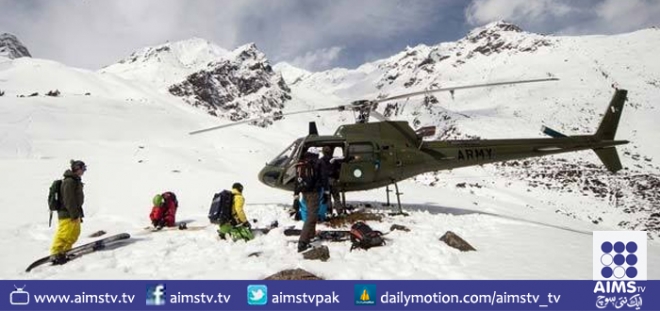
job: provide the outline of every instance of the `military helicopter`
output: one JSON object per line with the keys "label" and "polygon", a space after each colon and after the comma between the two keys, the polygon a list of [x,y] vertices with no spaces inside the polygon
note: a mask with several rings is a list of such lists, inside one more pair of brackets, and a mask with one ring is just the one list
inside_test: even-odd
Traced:
{"label": "military helicopter", "polygon": [[[387,203],[389,207],[390,185],[394,185],[397,199],[398,214],[403,214],[397,182],[428,172],[541,156],[592,149],[609,171],[616,172],[622,168],[615,146],[629,143],[624,140],[614,140],[627,92],[622,89],[617,89],[595,134],[567,136],[545,126],[540,130],[551,138],[455,140],[424,140],[435,134],[435,127],[423,127],[415,131],[407,121],[391,121],[375,110],[379,103],[415,96],[447,91],[453,94],[456,90],[558,80],[557,78],[540,79],[500,82],[432,89],[372,100],[358,100],[346,105],[285,113],[274,118],[279,119],[287,115],[326,111],[357,111],[356,123],[341,125],[333,135],[319,135],[315,122],[310,122],[308,135],[297,139],[263,168],[258,177],[261,182],[271,187],[288,191],[294,191],[295,165],[310,148],[330,146],[335,154],[338,148],[346,160],[341,165],[337,186],[344,204],[346,192],[360,191],[386,187]],[[250,119],[191,132],[190,135],[274,117],[270,116]],[[370,115],[376,118],[379,122],[369,122]]]}

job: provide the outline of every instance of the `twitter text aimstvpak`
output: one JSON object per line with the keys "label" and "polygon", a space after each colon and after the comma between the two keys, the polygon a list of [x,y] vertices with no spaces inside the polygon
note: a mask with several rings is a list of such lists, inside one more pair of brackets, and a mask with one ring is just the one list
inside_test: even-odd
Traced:
{"label": "twitter text aimstvpak", "polygon": [[272,295],[271,299],[271,303],[276,304],[313,304],[317,307],[321,304],[340,304],[339,295],[333,291],[332,294],[325,294],[327,295],[319,294],[311,295],[306,293],[300,294],[285,294],[281,292],[277,294]]}

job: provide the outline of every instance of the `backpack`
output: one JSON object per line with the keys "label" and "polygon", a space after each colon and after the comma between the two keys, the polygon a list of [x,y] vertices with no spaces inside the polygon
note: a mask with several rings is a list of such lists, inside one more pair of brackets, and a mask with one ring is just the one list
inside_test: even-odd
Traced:
{"label": "backpack", "polygon": [[163,203],[168,202],[173,202],[175,207],[178,208],[178,201],[176,195],[172,192],[166,192],[162,194],[163,202]]}
{"label": "backpack", "polygon": [[56,211],[60,210],[63,206],[63,204],[61,196],[61,188],[62,182],[63,180],[59,179],[61,180],[55,180],[51,185],[49,191],[48,200],[49,210],[52,211]]}
{"label": "backpack", "polygon": [[52,183],[49,189],[48,204],[50,212],[49,221],[49,227],[51,226],[52,220],[52,215],[54,211],[58,211],[63,208],[63,204],[61,196],[61,191],[62,179],[60,179],[52,182]]}
{"label": "backpack", "polygon": [[228,190],[223,190],[223,191],[214,195],[212,203],[209,212],[208,217],[211,223],[216,224],[223,224],[232,222],[234,220],[233,215],[233,193]]}
{"label": "backpack", "polygon": [[308,192],[313,191],[314,184],[315,178],[314,166],[315,162],[309,159],[302,159],[296,163],[296,186],[300,192]]}
{"label": "backpack", "polygon": [[356,248],[367,250],[372,247],[382,246],[386,244],[382,236],[382,232],[372,230],[368,225],[363,222],[356,222],[351,228],[350,233],[352,245],[350,251]]}
{"label": "backpack", "polygon": [[[152,223],[156,227],[167,225],[171,225],[175,220],[175,214],[178,207],[178,201],[175,194],[171,192],[165,192],[161,194],[157,194],[152,198],[153,207],[149,216]],[[165,204],[171,202],[173,203],[174,209],[170,211],[170,204]]]}

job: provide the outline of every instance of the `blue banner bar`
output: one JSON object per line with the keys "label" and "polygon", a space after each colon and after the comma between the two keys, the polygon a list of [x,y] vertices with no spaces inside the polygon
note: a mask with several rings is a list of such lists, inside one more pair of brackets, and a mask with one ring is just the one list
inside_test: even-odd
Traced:
{"label": "blue banner bar", "polygon": [[660,310],[660,281],[476,281],[207,281],[138,280],[124,281],[44,281],[2,280],[0,287],[6,290],[6,299],[0,305],[0,310],[263,310]]}

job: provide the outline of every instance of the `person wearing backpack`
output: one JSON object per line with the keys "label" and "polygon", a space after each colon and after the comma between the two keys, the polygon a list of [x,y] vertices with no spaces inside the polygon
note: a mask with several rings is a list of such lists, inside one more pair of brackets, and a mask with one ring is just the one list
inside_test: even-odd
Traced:
{"label": "person wearing backpack", "polygon": [[64,172],[59,191],[60,199],[60,207],[57,211],[58,217],[58,226],[51,248],[51,262],[54,264],[65,264],[68,260],[65,253],[70,250],[77,241],[80,236],[82,219],[84,216],[83,208],[84,200],[83,184],[81,178],[86,171],[86,166],[84,162],[79,160],[75,161],[71,160],[71,168]]}
{"label": "person wearing backpack", "polygon": [[176,214],[178,207],[178,201],[174,193],[169,191],[164,193],[156,195],[153,199],[153,206],[151,212],[149,216],[153,226],[159,230],[165,227],[172,227],[176,226]]}
{"label": "person wearing backpack", "polygon": [[306,205],[306,217],[298,243],[298,252],[303,252],[311,248],[310,242],[314,237],[316,233],[316,224],[318,220],[318,215],[319,203],[327,204],[327,199],[329,196],[329,168],[325,161],[321,161],[318,157],[318,152],[315,147],[310,147],[305,155],[303,160],[297,165],[297,175],[294,196],[302,195]]}
{"label": "person wearing backpack", "polygon": [[[244,188],[242,184],[237,182],[232,185],[231,195],[231,204],[227,204],[230,202],[223,203],[227,206],[231,206],[231,216],[221,217],[219,220],[219,227],[218,232],[221,239],[225,239],[228,234],[235,241],[242,239],[246,241],[252,240],[255,237],[251,230],[251,226],[247,219],[244,210],[244,202],[245,202],[243,194]],[[221,216],[223,213],[221,210],[220,212]],[[228,211],[223,214],[229,214]]]}

